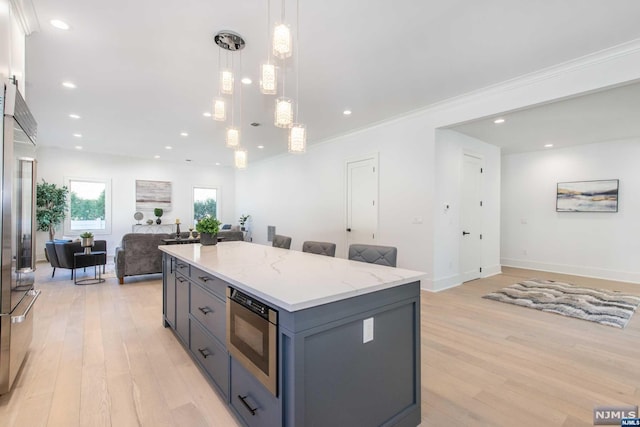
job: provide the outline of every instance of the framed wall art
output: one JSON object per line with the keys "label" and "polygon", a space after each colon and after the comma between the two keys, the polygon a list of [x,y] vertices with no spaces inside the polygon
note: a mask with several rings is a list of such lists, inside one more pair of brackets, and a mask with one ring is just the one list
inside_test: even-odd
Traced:
{"label": "framed wall art", "polygon": [[618,212],[618,200],[619,180],[614,179],[612,180],[604,180],[565,182],[557,184],[556,212]]}
{"label": "framed wall art", "polygon": [[161,208],[165,211],[170,211],[172,206],[171,205],[172,187],[171,182],[167,181],[136,180],[136,210],[152,210],[155,208]]}

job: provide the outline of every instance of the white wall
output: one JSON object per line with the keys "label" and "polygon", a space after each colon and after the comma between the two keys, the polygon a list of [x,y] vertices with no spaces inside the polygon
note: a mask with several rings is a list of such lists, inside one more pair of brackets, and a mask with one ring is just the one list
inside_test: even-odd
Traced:
{"label": "white wall", "polygon": [[[107,240],[108,255],[113,255],[115,247],[119,245],[123,235],[132,231],[132,225],[136,223],[133,216],[136,211],[135,200],[135,180],[147,180],[172,181],[172,211],[166,211],[162,217],[163,223],[174,223],[176,218],[181,218],[183,231],[187,231],[192,212],[192,186],[218,187],[219,191],[218,197],[220,221],[236,224],[234,172],[231,168],[215,167],[205,167],[190,163],[165,162],[158,160],[148,160],[51,148],[40,148],[37,153],[38,165],[38,183],[43,180],[62,186],[66,177],[110,179],[112,194],[112,231],[110,235],[96,235],[96,239]],[[48,232],[37,232],[37,259],[44,259],[44,244],[48,239]],[[149,218],[156,219],[151,211],[142,211],[145,216],[143,223]],[[61,227],[56,231],[56,237],[62,237],[63,231]]]}
{"label": "white wall", "polygon": [[[503,156],[503,204],[502,263],[506,265],[627,281],[640,282],[640,265],[637,260],[640,253],[640,201],[638,197],[640,186],[640,175],[638,167],[640,156],[640,139],[600,143],[561,149]],[[619,211],[615,213],[584,213],[556,212],[556,183],[563,182],[601,179],[620,179]]]}
{"label": "white wall", "polygon": [[18,87],[23,96],[25,93],[25,30],[18,20],[17,13],[23,13],[14,9],[9,0],[0,0],[0,81],[4,81],[8,78],[15,75],[18,80]]}
{"label": "white wall", "polygon": [[[267,225],[275,225],[277,233],[292,236],[292,249],[300,250],[304,240],[332,241],[337,244],[337,256],[346,258],[347,242],[345,214],[346,190],[345,164],[347,160],[375,153],[379,154],[379,228],[376,239],[378,244],[398,247],[398,266],[418,269],[428,264],[431,257],[431,242],[423,237],[431,221],[430,205],[433,175],[431,170],[423,165],[433,163],[431,150],[425,142],[428,138],[425,127],[417,117],[368,129],[332,142],[312,146],[305,155],[284,155],[253,164],[246,170],[236,173],[237,201],[238,212],[252,214],[250,225],[254,242],[267,244]],[[423,217],[423,224],[412,224],[413,217]]]}
{"label": "white wall", "polygon": [[[482,278],[500,273],[500,148],[452,130],[436,130],[435,162],[435,195],[434,204],[435,208],[434,223],[434,262],[433,267],[434,275],[433,290],[442,290],[462,283],[459,260],[461,237],[460,217],[462,176],[464,154],[472,154],[481,157],[483,161],[483,169],[481,191],[481,198],[483,202],[481,227],[482,241]],[[444,208],[447,204],[449,209]]]}
{"label": "white wall", "polygon": [[[302,242],[307,239],[335,241],[338,245],[338,255],[344,256],[346,241],[344,231],[344,161],[349,158],[377,151],[380,159],[380,243],[396,245],[399,250],[398,266],[425,271],[428,277],[422,282],[422,288],[436,290],[450,280],[447,272],[435,267],[436,253],[438,262],[456,257],[458,251],[435,234],[441,206],[433,200],[437,186],[450,184],[436,181],[435,145],[436,129],[469,120],[490,116],[640,78],[640,41],[635,41],[496,86],[441,103],[430,108],[341,137],[310,149],[305,155],[296,157],[288,155],[251,164],[248,170],[236,173],[237,212],[251,214],[253,218],[254,241],[266,244],[266,225],[276,225],[278,232],[294,237],[293,249],[299,249]],[[424,224],[411,224],[412,217],[423,216]]]}

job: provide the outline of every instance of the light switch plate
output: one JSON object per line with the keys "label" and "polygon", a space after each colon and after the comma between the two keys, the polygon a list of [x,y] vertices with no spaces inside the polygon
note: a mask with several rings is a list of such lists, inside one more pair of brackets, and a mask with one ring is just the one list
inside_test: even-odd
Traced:
{"label": "light switch plate", "polygon": [[363,343],[366,343],[374,340],[374,318],[372,317],[363,320]]}

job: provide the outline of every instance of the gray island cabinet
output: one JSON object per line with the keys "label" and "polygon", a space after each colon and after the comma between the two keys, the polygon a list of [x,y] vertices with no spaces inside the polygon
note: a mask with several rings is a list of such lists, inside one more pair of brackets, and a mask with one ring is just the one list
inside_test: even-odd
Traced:
{"label": "gray island cabinet", "polygon": [[[305,427],[314,426],[418,426],[420,422],[420,281],[424,273],[357,262],[242,242],[222,242],[214,246],[202,246],[198,244],[163,246],[164,324],[174,330],[175,334],[242,423],[248,427],[269,426]],[[229,349],[229,314],[232,289],[237,290],[244,298],[277,312],[275,390],[270,390]],[[251,328],[243,325],[244,332]]]}

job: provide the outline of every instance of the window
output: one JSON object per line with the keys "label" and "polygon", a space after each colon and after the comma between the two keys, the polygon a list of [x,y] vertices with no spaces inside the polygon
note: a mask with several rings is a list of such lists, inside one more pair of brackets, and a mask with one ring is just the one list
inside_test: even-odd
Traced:
{"label": "window", "polygon": [[83,178],[66,178],[66,184],[69,189],[69,208],[68,213],[65,219],[65,233],[74,235],[86,231],[90,231],[96,234],[111,234],[110,216],[111,208],[111,202],[110,181],[106,180]]}
{"label": "window", "polygon": [[193,190],[193,224],[197,224],[198,220],[208,215],[218,219],[218,210],[217,195],[218,191],[216,188],[194,187]]}

